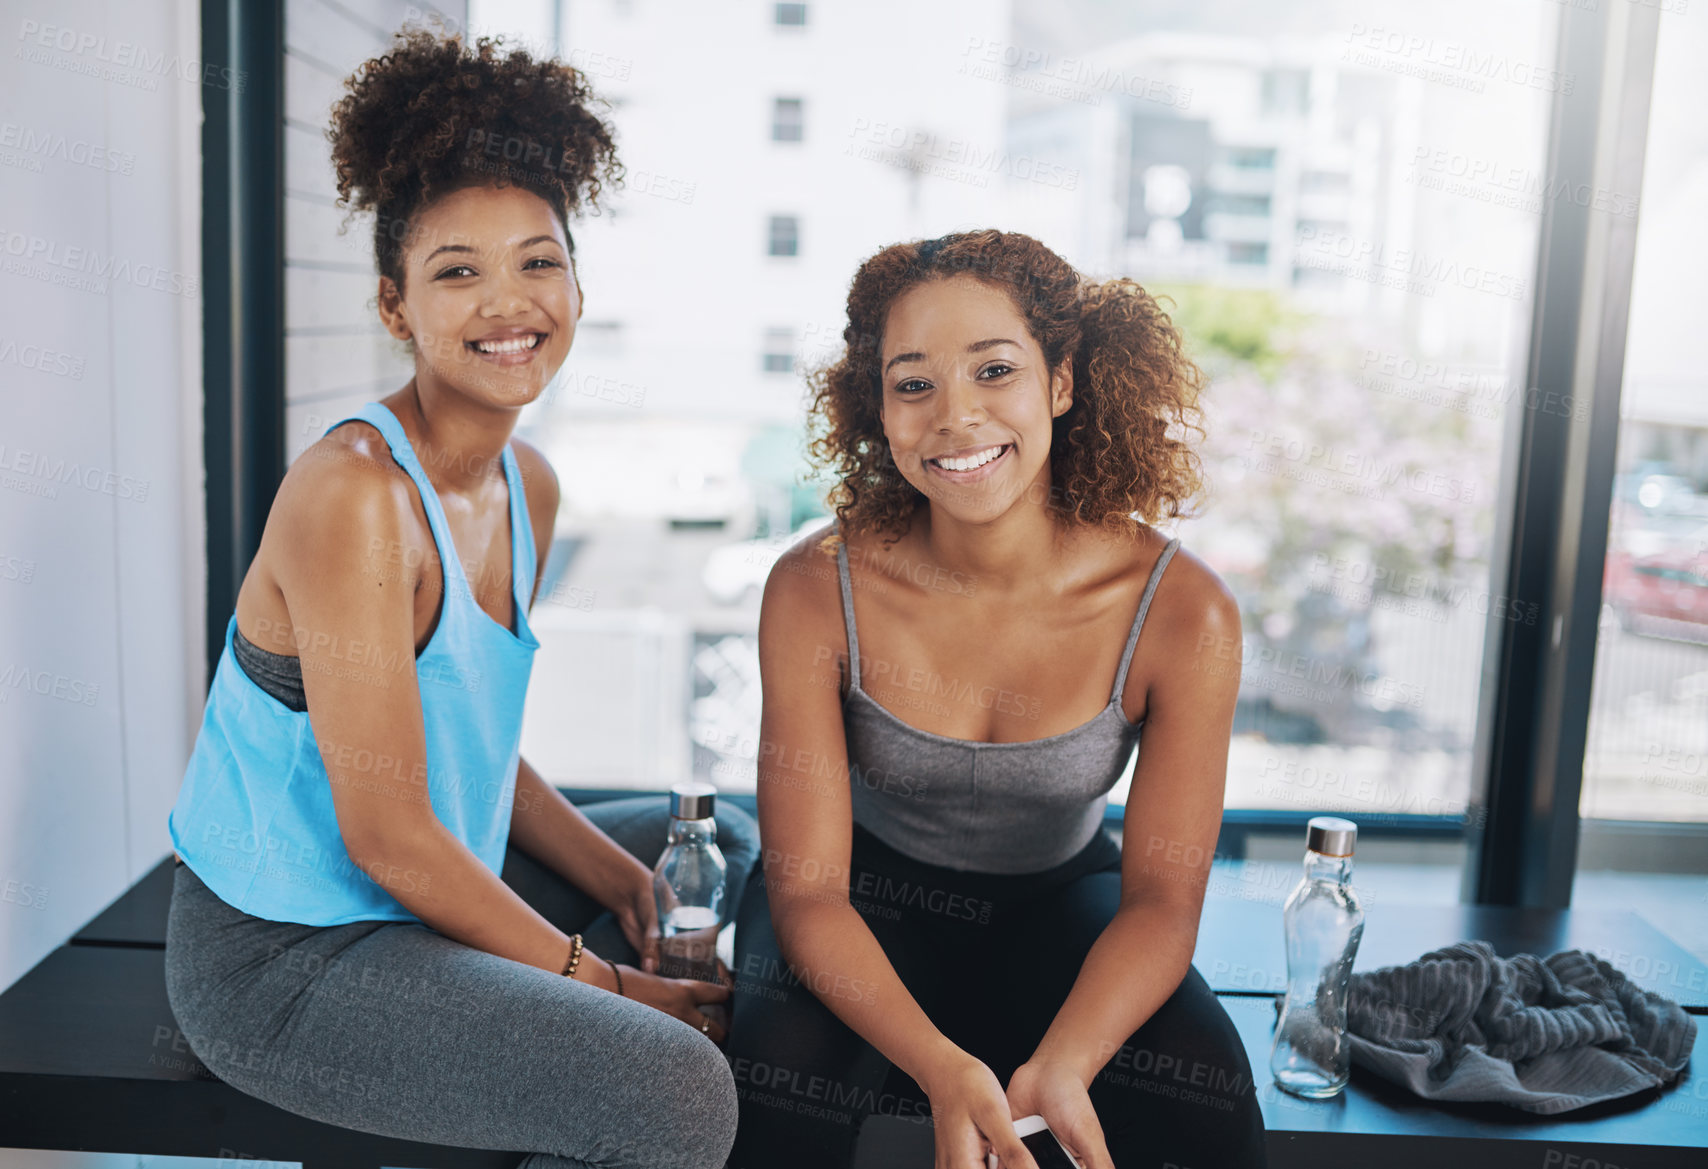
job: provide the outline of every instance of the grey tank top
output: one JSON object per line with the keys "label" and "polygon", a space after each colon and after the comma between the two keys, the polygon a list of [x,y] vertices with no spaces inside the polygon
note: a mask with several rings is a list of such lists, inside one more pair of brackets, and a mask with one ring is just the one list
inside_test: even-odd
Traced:
{"label": "grey tank top", "polygon": [[[863,688],[846,543],[838,547],[837,560],[850,663],[850,683],[843,707],[853,821],[896,850],[921,862],[964,871],[1009,874],[1041,872],[1067,861],[1091,842],[1101,826],[1108,796],[1138,746],[1142,723],[1128,723],[1120,700],[1140,632],[1158,582],[1180,542],[1177,536],[1163,549],[1143,591],[1106,707],[1096,717],[1068,731],[1039,740],[991,743],[950,738],[913,727],[878,703]],[[911,678],[899,687],[923,699],[960,690],[956,680]],[[988,689],[959,695],[987,706],[1006,701],[1022,707],[1031,699]]]}

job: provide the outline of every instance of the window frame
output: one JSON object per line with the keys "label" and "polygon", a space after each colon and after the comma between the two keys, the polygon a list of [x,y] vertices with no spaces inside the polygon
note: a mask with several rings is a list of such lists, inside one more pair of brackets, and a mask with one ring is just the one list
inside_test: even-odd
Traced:
{"label": "window frame", "polygon": [[272,500],[285,472],[285,394],[284,5],[282,0],[204,0],[200,7],[202,60],[227,63],[247,82],[241,87],[201,86],[204,117],[201,135],[202,169],[203,454],[205,473],[204,513],[207,565],[205,636],[206,678],[210,688],[241,583],[257,551]]}

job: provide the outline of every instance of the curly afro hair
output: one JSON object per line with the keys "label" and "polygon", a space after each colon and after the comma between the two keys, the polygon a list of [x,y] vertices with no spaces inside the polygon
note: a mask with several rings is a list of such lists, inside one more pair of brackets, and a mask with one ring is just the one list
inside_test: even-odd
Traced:
{"label": "curly afro hair", "polygon": [[346,94],[334,105],[328,130],[341,208],[375,213],[374,244],[378,271],[402,287],[402,255],[412,217],[435,198],[464,187],[491,184],[526,186],[546,200],[565,225],[584,205],[596,209],[603,181],[619,185],[624,174],[616,158],[613,129],[590,108],[599,103],[581,72],[553,58],[537,59],[521,48],[502,53],[503,39],[482,36],[472,42],[417,27],[398,32],[389,51],[366,62],[345,82]]}
{"label": "curly afro hair", "polygon": [[849,290],[843,353],[809,376],[814,436],[808,449],[813,462],[836,477],[828,499],[845,532],[901,537],[925,496],[903,478],[889,453],[882,426],[881,337],[890,307],[904,292],[925,282],[966,274],[1008,292],[1051,370],[1072,362],[1073,402],[1053,423],[1048,508],[1058,522],[1099,525],[1116,532],[1137,533],[1139,522],[1179,516],[1203,486],[1199,458],[1185,439],[1189,431],[1204,435],[1198,403],[1203,387],[1203,373],[1184,353],[1180,333],[1154,298],[1132,279],[1090,282],[1044,244],[1023,234],[983,229],[886,247],[862,263]]}

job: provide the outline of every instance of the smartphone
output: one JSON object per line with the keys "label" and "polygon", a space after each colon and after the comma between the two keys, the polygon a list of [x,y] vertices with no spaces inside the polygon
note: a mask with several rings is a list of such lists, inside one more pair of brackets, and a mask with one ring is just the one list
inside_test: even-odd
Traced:
{"label": "smartphone", "polygon": [[[1032,1155],[1040,1169],[1084,1169],[1082,1163],[1073,1156],[1052,1132],[1041,1115],[1033,1115],[1014,1121],[1015,1130],[1022,1143]],[[989,1169],[999,1169],[997,1156],[993,1153],[988,1156]]]}

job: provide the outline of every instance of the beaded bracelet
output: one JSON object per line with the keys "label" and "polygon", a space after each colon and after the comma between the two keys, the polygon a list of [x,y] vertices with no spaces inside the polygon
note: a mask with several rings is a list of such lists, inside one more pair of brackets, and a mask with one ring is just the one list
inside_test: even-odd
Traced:
{"label": "beaded bracelet", "polygon": [[579,933],[571,936],[571,952],[566,965],[562,972],[563,976],[574,979],[583,949],[583,938]]}
{"label": "beaded bracelet", "polygon": [[613,963],[612,970],[616,980],[617,985],[616,990],[620,997],[626,997],[623,987],[623,983],[620,965]]}

